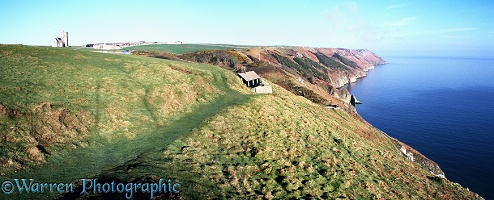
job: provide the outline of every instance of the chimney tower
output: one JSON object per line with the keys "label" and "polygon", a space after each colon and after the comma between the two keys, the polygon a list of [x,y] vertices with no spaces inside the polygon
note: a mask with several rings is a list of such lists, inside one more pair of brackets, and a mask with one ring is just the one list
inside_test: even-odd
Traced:
{"label": "chimney tower", "polygon": [[63,45],[64,47],[68,47],[69,46],[68,39],[68,32],[65,32],[63,29],[62,31],[62,37]]}

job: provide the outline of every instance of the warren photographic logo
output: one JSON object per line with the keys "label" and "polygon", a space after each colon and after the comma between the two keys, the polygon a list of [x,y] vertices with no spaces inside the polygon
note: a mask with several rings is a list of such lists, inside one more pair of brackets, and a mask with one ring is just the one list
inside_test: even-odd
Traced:
{"label": "warren photographic logo", "polygon": [[[111,193],[125,193],[125,197],[128,199],[132,199],[135,193],[144,193],[150,194],[150,198],[153,198],[156,194],[163,193],[179,193],[180,183],[172,182],[170,179],[166,180],[161,178],[158,182],[135,183],[129,182],[125,183],[112,181],[112,182],[99,183],[98,179],[80,179],[81,184],[79,187],[83,190],[79,194],[84,195],[91,193],[102,193],[106,194]],[[52,193],[75,193],[75,188],[79,186],[71,183],[53,183],[39,182],[34,179],[14,179],[2,181],[1,190],[3,194],[11,195],[20,194]]]}
{"label": "warren photographic logo", "polygon": [[16,191],[21,194],[24,193],[39,193],[48,192],[52,193],[54,192],[63,193],[74,192],[74,188],[72,183],[43,183],[37,182],[33,179],[29,179],[29,182],[25,179],[14,179],[12,180],[7,180],[2,183],[1,189],[4,194],[11,194]]}

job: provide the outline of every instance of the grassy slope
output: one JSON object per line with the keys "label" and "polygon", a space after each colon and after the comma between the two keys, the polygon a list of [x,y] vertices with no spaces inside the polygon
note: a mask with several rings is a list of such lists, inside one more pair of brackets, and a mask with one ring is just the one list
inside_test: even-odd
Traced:
{"label": "grassy slope", "polygon": [[[43,180],[73,181],[81,177],[93,177],[102,171],[113,168],[146,152],[163,149],[168,143],[189,132],[225,107],[239,103],[247,99],[241,92],[246,92],[240,80],[233,74],[215,67],[200,64],[196,65],[143,57],[114,55],[41,47],[0,46],[1,85],[0,102],[6,108],[23,114],[12,115],[12,112],[0,115],[2,146],[1,150],[2,176],[11,178],[18,177],[34,177]],[[60,110],[85,116],[86,131],[75,130],[61,122],[57,123],[61,115]],[[40,145],[52,155],[44,155],[36,147]],[[12,171],[19,167],[27,167],[33,170]],[[48,128],[50,123],[64,128]],[[36,163],[43,163],[32,168]],[[48,134],[52,137],[42,137]]]}
{"label": "grassy slope", "polygon": [[143,45],[141,46],[127,47],[123,49],[128,50],[150,51],[164,52],[178,54],[192,53],[195,52],[207,50],[226,50],[238,48],[238,46],[223,45],[195,44],[153,44],[151,45]]}
{"label": "grassy slope", "polygon": [[[143,57],[112,55],[42,47],[0,46],[0,77],[0,103],[7,108],[5,113],[0,115],[1,178],[33,177],[47,181],[72,181],[85,177],[102,177],[113,180],[150,180],[156,177],[171,178],[182,183],[181,195],[188,197],[287,198],[291,197],[356,198],[447,198],[466,199],[473,198],[472,194],[448,181],[429,177],[430,173],[401,155],[394,141],[384,136],[364,122],[342,110],[329,110],[294,95],[275,85],[276,95],[248,95],[240,80],[231,72],[208,65],[184,63]],[[51,155],[34,152],[41,143]],[[16,166],[23,166],[30,169],[14,171]],[[38,137],[49,132],[53,137]],[[64,120],[66,116],[73,116],[73,120]]]}
{"label": "grassy slope", "polygon": [[470,199],[474,197],[471,193],[446,180],[434,178],[427,170],[408,160],[398,151],[396,142],[388,138],[367,124],[341,110],[328,110],[275,86],[276,95],[256,96],[247,103],[229,108],[213,118],[206,126],[193,132],[189,138],[176,141],[163,152],[163,158],[173,161],[162,164],[169,174],[178,174],[178,177],[185,177],[184,182],[190,181],[190,187],[184,193],[210,198],[218,196],[228,199],[233,197],[252,198],[302,198],[320,197],[324,199],[346,198],[355,199],[381,198],[388,199],[432,198],[439,199]]}

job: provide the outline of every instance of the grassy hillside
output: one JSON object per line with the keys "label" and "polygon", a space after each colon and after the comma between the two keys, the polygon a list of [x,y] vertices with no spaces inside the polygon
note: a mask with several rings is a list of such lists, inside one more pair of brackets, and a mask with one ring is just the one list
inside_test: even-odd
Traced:
{"label": "grassy hillside", "polygon": [[129,47],[123,48],[126,50],[148,51],[163,52],[164,52],[176,54],[182,54],[208,50],[229,50],[239,48],[239,46],[229,45],[225,45],[203,44],[153,44],[151,45],[145,45]]}
{"label": "grassy hillside", "polygon": [[[187,46],[175,45],[164,45],[162,49],[154,49],[143,46],[139,46],[140,50],[133,51],[133,55],[143,55],[171,60],[185,60],[200,63],[205,63],[215,65],[236,72],[240,72],[246,70],[255,72],[297,95],[303,96],[308,99],[316,103],[335,106],[343,106],[339,103],[344,102],[350,105],[350,97],[346,98],[348,92],[341,91],[337,89],[366,75],[366,71],[370,70],[376,65],[381,65],[387,62],[369,50],[361,49],[354,50],[338,48],[280,47],[259,47],[251,46],[234,49],[218,49],[216,45],[198,45],[197,49],[191,48],[189,53],[177,54],[172,52],[183,52],[183,50],[187,50]],[[219,45],[222,47],[242,47],[233,45]],[[175,49],[166,49],[171,46]]]}
{"label": "grassy hillside", "polygon": [[279,87],[274,87],[278,94],[267,96],[256,96],[244,104],[231,107],[217,115],[205,126],[193,132],[189,138],[175,141],[163,153],[164,158],[172,161],[162,165],[169,171],[181,177],[190,177],[192,191],[187,190],[187,194],[210,198],[217,197],[228,199],[235,197],[288,199],[289,198],[310,198],[335,199],[339,198],[358,199],[469,199],[474,197],[471,193],[451,182],[435,177],[417,164],[406,159],[397,149],[397,142],[385,136],[361,120],[341,110],[327,110],[301,97],[297,97]]}
{"label": "grassy hillside", "polygon": [[91,177],[135,158],[144,152],[162,149],[170,142],[179,137],[185,136],[207,118],[218,112],[223,108],[249,99],[243,94],[247,91],[235,75],[227,71],[207,65],[183,63],[143,57],[113,55],[43,47],[10,46],[2,45],[0,50],[1,84],[0,96],[1,112],[0,119],[1,143],[0,158],[2,177],[35,177],[47,180],[57,180],[72,181],[85,176]]}
{"label": "grassy hillside", "polygon": [[[426,169],[408,159],[400,153],[398,142],[382,134],[357,116],[342,109],[336,110],[325,108],[274,84],[275,95],[252,95],[233,72],[215,66],[128,55],[113,55],[58,48],[0,45],[0,179],[27,178],[53,182],[74,182],[77,186],[79,178],[98,178],[103,181],[132,182],[146,182],[169,178],[181,184],[179,195],[171,198],[200,199],[209,198],[276,199],[317,197],[325,199],[344,198],[358,199],[365,198],[406,198],[475,199],[474,194],[447,180],[435,177]],[[114,198],[125,199],[124,195],[92,194],[80,196],[78,192],[61,195],[45,193],[31,198],[40,199],[89,199]],[[1,199],[28,198],[17,193],[8,195],[0,193]],[[136,194],[137,199],[149,198],[149,194]],[[169,198],[168,194],[160,194],[158,199]]]}

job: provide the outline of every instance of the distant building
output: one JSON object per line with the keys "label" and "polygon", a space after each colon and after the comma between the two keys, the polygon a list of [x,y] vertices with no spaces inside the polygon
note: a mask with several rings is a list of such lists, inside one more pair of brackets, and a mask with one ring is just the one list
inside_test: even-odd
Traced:
{"label": "distant building", "polygon": [[52,47],[67,47],[69,46],[68,39],[68,32],[62,31],[62,38],[56,37],[52,42]]}
{"label": "distant building", "polygon": [[52,42],[52,47],[64,47],[63,41],[62,39],[57,37],[58,38],[54,38],[54,40]]}

